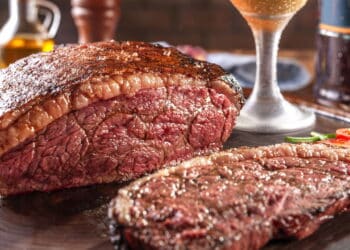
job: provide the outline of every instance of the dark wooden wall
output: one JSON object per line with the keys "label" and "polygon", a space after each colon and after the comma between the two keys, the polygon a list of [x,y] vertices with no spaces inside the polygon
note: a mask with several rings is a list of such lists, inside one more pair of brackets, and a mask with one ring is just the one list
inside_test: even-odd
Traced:
{"label": "dark wooden wall", "polygon": [[[140,40],[151,41],[164,40],[174,44],[195,44],[200,45],[208,49],[253,49],[253,42],[249,28],[237,11],[233,8],[228,0],[122,0],[122,15],[117,32],[116,40]],[[317,24],[317,0],[309,0],[307,6],[301,11],[296,16],[291,22],[284,33],[281,44],[281,48],[294,49],[307,49],[314,48],[314,40]],[[58,43],[69,43],[78,41],[75,27],[70,14],[70,0],[50,0],[58,4],[63,14],[63,18],[59,33],[56,38]],[[4,23],[8,15],[7,8],[7,0],[0,0],[0,26]]]}

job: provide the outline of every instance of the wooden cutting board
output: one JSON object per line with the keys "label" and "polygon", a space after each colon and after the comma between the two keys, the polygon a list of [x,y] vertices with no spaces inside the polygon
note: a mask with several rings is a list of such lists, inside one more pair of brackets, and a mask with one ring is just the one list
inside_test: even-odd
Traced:
{"label": "wooden cutting board", "polygon": [[[106,217],[107,205],[111,198],[115,196],[120,186],[113,184],[61,191],[49,194],[37,193],[0,200],[0,249],[25,249],[29,250],[58,249],[88,249],[92,250],[113,249],[108,238],[108,222]],[[267,250],[292,250],[296,249],[301,250],[350,250],[350,213],[339,216],[325,224],[312,236],[302,241],[292,241],[272,242],[263,249]],[[282,142],[285,135],[278,134],[274,135],[266,135],[247,133],[235,131],[224,147],[250,146],[265,145]],[[346,127],[350,125],[336,121],[319,117],[314,128],[296,133],[291,135],[307,135],[312,129],[321,132],[331,132],[340,127]]]}

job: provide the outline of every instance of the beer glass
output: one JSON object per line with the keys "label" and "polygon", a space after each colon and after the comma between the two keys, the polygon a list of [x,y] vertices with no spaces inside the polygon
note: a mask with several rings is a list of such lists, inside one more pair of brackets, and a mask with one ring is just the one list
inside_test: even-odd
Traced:
{"label": "beer glass", "polygon": [[286,101],[283,97],[277,83],[277,60],[278,46],[282,32],[295,13],[304,6],[307,0],[231,0],[231,2],[238,10],[248,23],[253,33],[256,46],[256,55],[257,71],[255,84],[252,93],[244,106],[238,119],[236,128],[244,131],[266,133],[277,133],[288,132],[303,129],[312,126],[315,121],[315,116],[313,113],[300,109]]}

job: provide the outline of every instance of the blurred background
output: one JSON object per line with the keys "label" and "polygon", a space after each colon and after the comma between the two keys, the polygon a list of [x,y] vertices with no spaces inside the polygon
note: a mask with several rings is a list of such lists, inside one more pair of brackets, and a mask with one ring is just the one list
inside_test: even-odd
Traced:
{"label": "blurred background", "polygon": [[[173,44],[187,44],[203,46],[205,49],[220,50],[254,49],[252,36],[248,27],[244,20],[234,8],[228,0],[121,0],[121,18],[118,25],[116,39],[121,40],[166,41]],[[283,34],[281,44],[281,49],[313,49],[315,46],[315,36],[317,24],[317,0],[311,0],[292,20]],[[57,44],[77,42],[78,37],[76,28],[71,17],[71,11],[70,0],[50,0],[58,5],[62,13],[62,19],[59,31],[55,39]],[[8,0],[0,0],[0,27],[4,24],[8,17]]]}

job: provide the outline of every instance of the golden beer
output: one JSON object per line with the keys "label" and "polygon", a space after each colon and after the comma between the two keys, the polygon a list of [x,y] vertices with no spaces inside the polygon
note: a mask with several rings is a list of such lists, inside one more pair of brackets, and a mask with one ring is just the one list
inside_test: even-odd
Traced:
{"label": "golden beer", "polygon": [[250,25],[257,29],[263,29],[272,30],[288,22],[291,17],[300,9],[306,4],[307,0],[231,0],[232,4],[237,8],[247,21]]}

